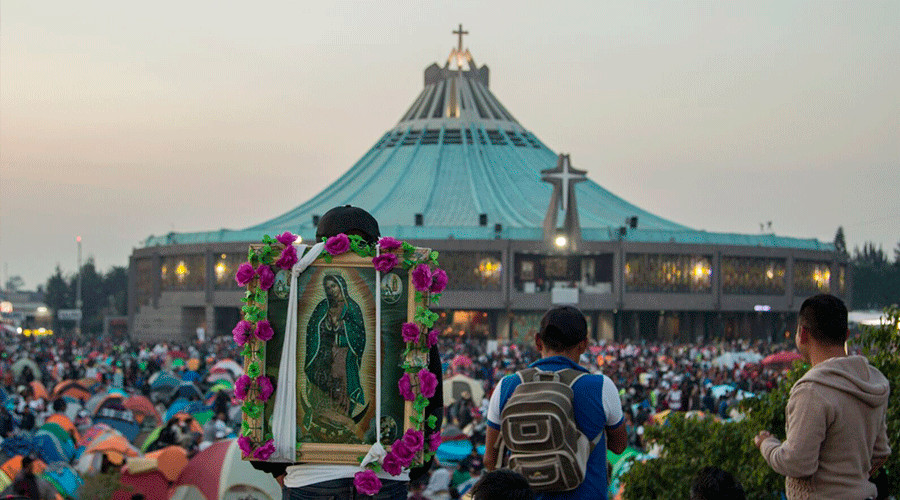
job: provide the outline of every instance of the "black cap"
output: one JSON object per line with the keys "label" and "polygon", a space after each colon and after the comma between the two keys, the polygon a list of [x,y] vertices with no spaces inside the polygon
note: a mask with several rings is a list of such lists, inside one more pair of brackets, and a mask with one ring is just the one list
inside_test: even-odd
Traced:
{"label": "black cap", "polygon": [[363,209],[348,205],[333,208],[320,217],[317,227],[316,239],[328,238],[343,233],[349,235],[353,234],[361,236],[369,243],[375,243],[381,235],[378,224],[374,217]]}
{"label": "black cap", "polygon": [[587,338],[587,325],[585,317],[580,310],[572,306],[561,306],[549,310],[542,319],[539,333],[542,341],[557,350],[574,346]]}

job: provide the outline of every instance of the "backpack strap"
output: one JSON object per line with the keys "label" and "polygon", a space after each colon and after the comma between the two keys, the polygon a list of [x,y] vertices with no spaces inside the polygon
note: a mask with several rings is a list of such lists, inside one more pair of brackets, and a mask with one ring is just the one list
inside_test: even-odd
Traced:
{"label": "backpack strap", "polygon": [[538,369],[534,368],[527,368],[517,372],[518,377],[519,376],[521,383],[528,383],[532,381],[539,371]]}

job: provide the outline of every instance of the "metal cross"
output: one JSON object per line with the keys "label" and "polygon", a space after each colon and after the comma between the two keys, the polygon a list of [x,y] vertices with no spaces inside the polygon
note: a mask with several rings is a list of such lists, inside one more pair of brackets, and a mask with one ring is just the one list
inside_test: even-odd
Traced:
{"label": "metal cross", "polygon": [[463,41],[462,43],[463,36],[469,34],[469,32],[467,31],[463,31],[463,28],[461,22],[459,25],[459,29],[452,32],[452,34],[454,34],[458,35],[458,52],[462,53],[463,47]]}
{"label": "metal cross", "polygon": [[559,183],[562,191],[562,201],[563,211],[568,211],[568,198],[569,190],[574,188],[574,184],[586,180],[586,172],[575,169],[571,167],[568,156],[564,156],[559,166],[555,169],[541,172],[544,181],[555,181]]}

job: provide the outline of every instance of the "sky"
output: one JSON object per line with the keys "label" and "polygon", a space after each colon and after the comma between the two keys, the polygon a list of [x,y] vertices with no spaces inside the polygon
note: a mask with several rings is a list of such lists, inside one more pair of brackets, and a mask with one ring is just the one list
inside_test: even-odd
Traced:
{"label": "sky", "polygon": [[[843,226],[850,249],[872,240],[892,256],[900,235],[900,1],[617,2],[611,1],[420,1],[302,2],[156,1],[29,2],[8,0],[0,3],[0,255],[3,277],[21,275],[30,290],[45,282],[58,265],[65,275],[77,270],[76,236],[82,236],[84,258],[93,257],[100,270],[127,265],[129,256],[151,234],[248,227],[294,208],[340,177],[399,119],[422,89],[424,68],[434,62],[443,65],[457,38],[450,33],[461,22],[470,33],[464,41],[478,64],[491,67],[491,89],[524,127],[612,192],[646,210],[697,229],[754,234],[770,220],[775,234],[832,241],[838,226]],[[268,185],[268,195],[260,196],[250,185]]]}

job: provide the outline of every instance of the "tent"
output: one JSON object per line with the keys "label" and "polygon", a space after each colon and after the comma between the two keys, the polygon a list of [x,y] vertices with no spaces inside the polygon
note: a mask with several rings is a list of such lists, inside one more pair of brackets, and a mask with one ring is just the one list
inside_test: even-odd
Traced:
{"label": "tent", "polygon": [[152,392],[164,390],[167,391],[179,386],[181,382],[176,376],[168,372],[161,371],[152,375],[148,381]]}
{"label": "tent", "polygon": [[215,363],[210,370],[210,372],[214,372],[218,369],[224,369],[229,371],[232,375],[233,380],[235,380],[244,373],[242,366],[232,359],[226,358]]}
{"label": "tent", "polygon": [[33,396],[36,399],[40,398],[46,401],[50,401],[50,397],[48,392],[44,385],[38,380],[33,380],[30,384]]}
{"label": "tent", "polygon": [[762,364],[767,366],[771,365],[788,367],[796,360],[801,358],[801,355],[793,351],[784,351],[767,356],[762,360]]}
{"label": "tent", "polygon": [[449,406],[453,402],[459,399],[462,392],[468,390],[476,407],[480,407],[484,395],[483,382],[464,375],[458,374],[443,380],[443,390],[445,406]]}
{"label": "tent", "polygon": [[280,499],[282,494],[281,488],[277,482],[270,474],[254,469],[250,463],[243,460],[236,439],[228,439],[214,443],[193,457],[183,471],[171,490],[170,500],[235,500],[242,499],[273,500]]}
{"label": "tent", "polygon": [[[16,455],[5,462],[0,468],[0,491],[10,485],[22,467],[22,463],[23,455]],[[41,460],[36,458],[33,463],[33,471],[37,474],[42,474],[48,466]]]}
{"label": "tent", "polygon": [[122,434],[114,430],[112,430],[98,435],[88,444],[83,453],[79,458],[75,468],[82,474],[89,474],[99,472],[101,469],[104,455],[108,461],[116,465],[120,465],[124,464],[125,457],[135,457],[140,455],[140,451],[129,442]]}
{"label": "tent", "polygon": [[202,400],[203,395],[199,388],[193,382],[181,382],[179,386],[174,389],[170,399],[174,400],[180,398],[184,398],[188,400]]}
{"label": "tent", "polygon": [[86,401],[92,397],[91,391],[76,380],[65,380],[55,385],[52,394],[53,399],[54,399],[64,396],[68,396],[81,401]]}
{"label": "tent", "polygon": [[33,439],[34,447],[41,459],[48,463],[57,462],[70,462],[74,456],[75,452],[75,447],[70,435],[61,427],[54,423],[45,423],[35,434]]}
{"label": "tent", "polygon": [[123,407],[133,412],[136,421],[145,427],[145,419],[148,417],[155,419],[154,426],[162,423],[162,418],[159,413],[159,412],[148,398],[142,395],[136,395],[129,396],[123,403]]}
{"label": "tent", "polygon": [[754,352],[747,351],[745,352],[725,352],[712,360],[712,364],[718,367],[722,367],[730,369],[737,365],[752,364],[759,363],[762,358],[762,356]]}
{"label": "tent", "polygon": [[124,407],[124,400],[120,394],[109,394],[100,404],[95,413],[93,419],[93,423],[102,423],[106,424],[120,432],[130,441],[135,439],[141,428],[140,424],[137,422],[132,411]]}
{"label": "tent", "polygon": [[27,365],[30,368],[32,373],[36,379],[40,378],[41,371],[39,367],[36,362],[28,358],[21,358],[11,365],[11,369],[16,379],[20,377],[22,372]]}
{"label": "tent", "polygon": [[42,476],[46,480],[62,495],[67,498],[77,498],[77,491],[84,482],[82,478],[72,466],[66,463],[59,462],[57,463],[49,463]]}
{"label": "tent", "polygon": [[146,500],[168,500],[168,491],[170,483],[159,470],[151,470],[138,473],[131,470],[128,464],[121,469],[121,473],[119,479],[123,487],[116,491],[111,498],[114,500],[131,500],[133,494],[138,493],[143,494]]}
{"label": "tent", "polygon": [[54,413],[45,419],[45,423],[54,423],[63,429],[72,439],[74,443],[80,440],[80,434],[71,419],[67,415],[60,413]]}

